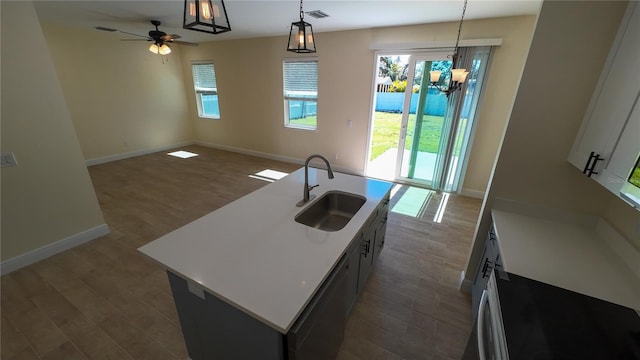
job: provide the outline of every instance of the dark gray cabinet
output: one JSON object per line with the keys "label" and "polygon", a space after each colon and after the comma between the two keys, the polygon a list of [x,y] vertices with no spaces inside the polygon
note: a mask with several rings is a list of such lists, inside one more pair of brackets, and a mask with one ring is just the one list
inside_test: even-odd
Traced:
{"label": "dark gray cabinet", "polygon": [[337,355],[344,336],[345,321],[345,302],[348,268],[348,259],[345,255],[330,275],[311,302],[300,316],[287,335],[288,355],[288,360],[315,360],[334,359]]}
{"label": "dark gray cabinet", "polygon": [[496,268],[500,269],[502,266],[502,262],[498,245],[498,240],[493,225],[492,225],[487,235],[480,263],[476,272],[472,289],[472,301],[474,318],[477,312],[483,290],[485,290],[492,270]]}

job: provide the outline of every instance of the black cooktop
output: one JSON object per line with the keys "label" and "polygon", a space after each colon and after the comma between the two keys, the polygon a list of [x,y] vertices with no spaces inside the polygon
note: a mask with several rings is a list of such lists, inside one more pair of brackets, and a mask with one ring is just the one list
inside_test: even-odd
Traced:
{"label": "black cooktop", "polygon": [[640,316],[635,310],[509,273],[497,271],[496,276],[499,299],[510,360],[584,360],[588,359],[617,360],[640,360]]}

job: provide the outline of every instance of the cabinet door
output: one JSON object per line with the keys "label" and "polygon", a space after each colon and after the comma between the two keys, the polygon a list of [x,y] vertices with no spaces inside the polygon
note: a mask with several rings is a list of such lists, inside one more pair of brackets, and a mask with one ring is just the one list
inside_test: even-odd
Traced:
{"label": "cabinet door", "polygon": [[607,189],[613,192],[617,195],[630,174],[640,152],[640,105],[637,101],[633,110],[615,149],[604,169],[600,178],[604,180],[602,183]]}
{"label": "cabinet door", "polygon": [[346,318],[351,311],[351,309],[357,298],[358,292],[359,265],[361,256],[360,251],[363,236],[361,232],[353,242],[353,244],[347,252],[347,287],[345,301],[345,316]]}
{"label": "cabinet door", "polygon": [[373,263],[375,264],[381,252],[384,245],[386,232],[386,227],[387,217],[383,216],[378,222],[375,230],[374,241]]}
{"label": "cabinet door", "polygon": [[373,250],[375,238],[375,228],[371,227],[364,228],[364,235],[362,239],[360,253],[360,264],[359,271],[358,288],[358,292],[362,291],[365,285],[373,263]]}
{"label": "cabinet door", "polygon": [[472,288],[472,309],[474,316],[477,312],[482,292],[486,289],[489,278],[495,262],[499,257],[499,251],[496,242],[497,240],[492,226],[486,238],[482,256],[477,270]]}
{"label": "cabinet door", "polygon": [[[602,174],[601,170],[605,167],[614,150],[631,112],[640,91],[640,71],[636,70],[640,62],[640,7],[634,2],[630,2],[628,9],[606,63],[577,137],[569,157],[569,161],[581,170],[585,168],[592,152],[605,159],[596,164],[595,171]],[[593,178],[598,179],[598,175],[594,174]]]}

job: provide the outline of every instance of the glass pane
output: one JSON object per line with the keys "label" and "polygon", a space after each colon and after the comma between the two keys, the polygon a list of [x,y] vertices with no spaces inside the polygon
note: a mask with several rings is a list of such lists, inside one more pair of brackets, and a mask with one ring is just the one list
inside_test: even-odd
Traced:
{"label": "glass pane", "polygon": [[445,183],[442,188],[446,191],[457,191],[460,187],[460,183],[464,160],[468,155],[468,145],[471,137],[471,133],[477,106],[490,52],[490,48],[478,48],[475,52],[471,65],[466,87],[464,90],[460,112],[454,138],[453,137],[454,144],[451,155],[449,168],[447,174]]}
{"label": "glass pane", "polygon": [[289,116],[288,121],[288,125],[299,127],[316,129],[317,125],[317,101],[311,100],[288,100],[288,112]]}
{"label": "glass pane", "polygon": [[219,118],[220,116],[219,106],[218,99],[218,94],[200,94],[202,112],[200,116]]}
{"label": "glass pane", "polygon": [[437,162],[443,146],[441,139],[446,138],[446,130],[444,117],[447,106],[447,97],[438,90],[429,85],[429,71],[450,68],[451,61],[441,60],[443,61],[425,61],[416,63],[410,104],[409,109],[407,131],[405,141],[405,148],[400,176],[431,183],[437,170]]}

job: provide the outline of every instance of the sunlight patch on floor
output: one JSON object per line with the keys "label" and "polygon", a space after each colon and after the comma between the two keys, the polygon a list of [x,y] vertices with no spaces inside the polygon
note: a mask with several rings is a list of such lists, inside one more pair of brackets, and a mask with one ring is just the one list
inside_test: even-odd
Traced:
{"label": "sunlight patch on floor", "polygon": [[400,197],[391,210],[392,212],[418,218],[422,216],[426,208],[431,195],[434,191],[415,187],[409,187]]}
{"label": "sunlight patch on floor", "polygon": [[179,150],[181,151],[177,151],[169,153],[168,154],[168,155],[184,159],[193,157],[198,156],[198,154],[187,151],[185,151]]}
{"label": "sunlight patch on floor", "polygon": [[442,197],[435,215],[433,221],[433,222],[437,223],[441,223],[445,212],[450,194],[448,193],[442,193]]}
{"label": "sunlight patch on floor", "polygon": [[270,169],[265,169],[265,170],[255,173],[257,174],[249,175],[250,178],[252,178],[269,182],[274,182],[288,175],[288,173],[274,170]]}

